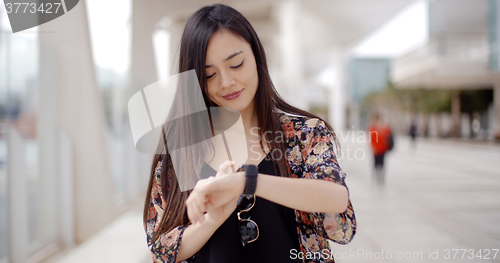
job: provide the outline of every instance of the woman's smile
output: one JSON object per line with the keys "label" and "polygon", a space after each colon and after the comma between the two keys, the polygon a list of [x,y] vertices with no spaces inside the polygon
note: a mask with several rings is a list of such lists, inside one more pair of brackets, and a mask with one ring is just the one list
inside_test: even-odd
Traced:
{"label": "woman's smile", "polygon": [[227,100],[231,100],[235,99],[239,97],[243,91],[243,88],[242,90],[229,93],[223,96],[221,96]]}

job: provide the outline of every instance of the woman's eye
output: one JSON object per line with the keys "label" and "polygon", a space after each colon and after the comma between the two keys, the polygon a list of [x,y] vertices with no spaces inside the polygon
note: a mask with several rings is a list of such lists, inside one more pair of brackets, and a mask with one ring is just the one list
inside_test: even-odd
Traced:
{"label": "woman's eye", "polygon": [[212,74],[208,76],[207,75],[207,79],[208,79],[214,76],[216,74],[214,73]]}
{"label": "woman's eye", "polygon": [[244,59],[240,64],[236,66],[232,66],[231,68],[239,68],[241,65],[242,67],[242,65],[244,61]]}

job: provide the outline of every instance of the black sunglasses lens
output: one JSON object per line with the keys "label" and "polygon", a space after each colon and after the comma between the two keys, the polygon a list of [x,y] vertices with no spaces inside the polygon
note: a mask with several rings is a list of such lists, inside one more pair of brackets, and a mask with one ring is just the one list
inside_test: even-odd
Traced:
{"label": "black sunglasses lens", "polygon": [[251,208],[255,201],[254,196],[240,196],[240,198],[238,202],[238,209],[241,210],[247,210]]}
{"label": "black sunglasses lens", "polygon": [[254,241],[257,238],[258,234],[258,229],[254,222],[245,220],[239,222],[238,226],[240,233],[241,239],[244,244]]}

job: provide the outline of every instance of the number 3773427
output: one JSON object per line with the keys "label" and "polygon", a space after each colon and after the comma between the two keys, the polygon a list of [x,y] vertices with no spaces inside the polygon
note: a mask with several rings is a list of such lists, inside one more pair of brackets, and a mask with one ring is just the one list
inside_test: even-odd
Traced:
{"label": "number 3773427", "polygon": [[444,259],[487,259],[485,260],[492,259],[496,259],[499,251],[499,249],[444,249]]}
{"label": "number 3773427", "polygon": [[5,5],[7,13],[42,13],[47,13],[45,14],[63,12],[65,11],[59,7],[61,7],[61,3],[41,3],[37,5],[36,3],[6,3]]}

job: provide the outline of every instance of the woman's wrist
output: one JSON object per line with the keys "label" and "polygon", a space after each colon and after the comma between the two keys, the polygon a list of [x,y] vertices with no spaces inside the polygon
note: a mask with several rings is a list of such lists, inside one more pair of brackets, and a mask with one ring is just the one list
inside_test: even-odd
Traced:
{"label": "woman's wrist", "polygon": [[245,188],[246,182],[246,178],[244,170],[243,172],[239,172],[235,173],[235,176],[238,177],[238,181],[241,182],[238,184],[239,186],[237,190],[238,196],[243,194]]}
{"label": "woman's wrist", "polygon": [[263,197],[261,191],[262,193],[262,187],[259,187],[260,183],[261,185],[264,179],[265,182],[266,178],[264,178],[270,175],[264,174],[259,173],[258,176],[258,178],[261,180],[257,180],[257,183],[255,191],[255,195],[258,196]]}

